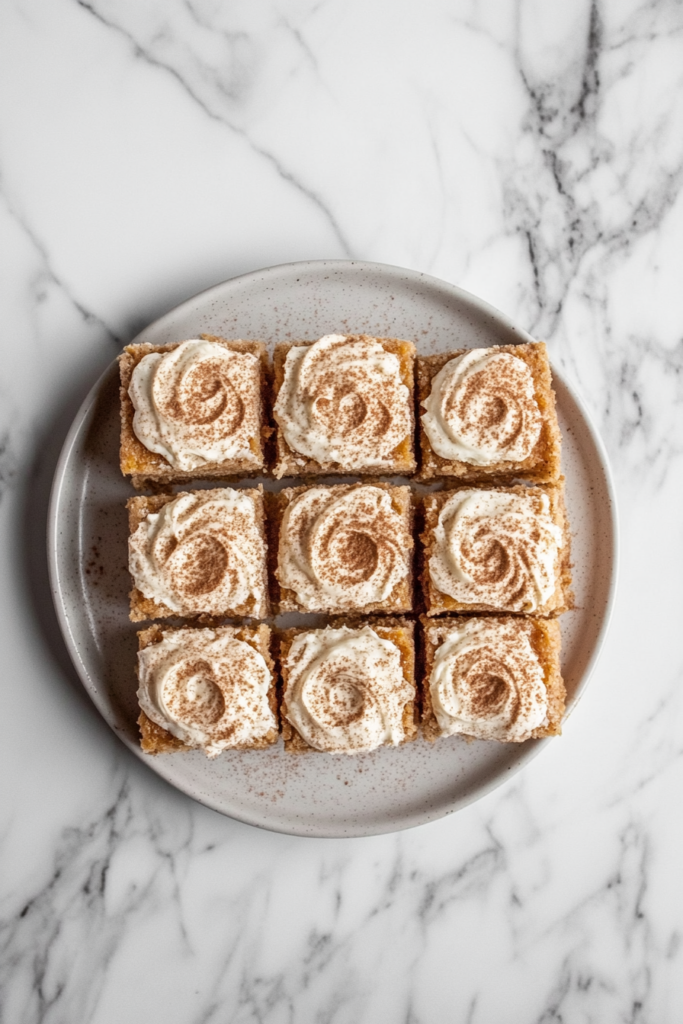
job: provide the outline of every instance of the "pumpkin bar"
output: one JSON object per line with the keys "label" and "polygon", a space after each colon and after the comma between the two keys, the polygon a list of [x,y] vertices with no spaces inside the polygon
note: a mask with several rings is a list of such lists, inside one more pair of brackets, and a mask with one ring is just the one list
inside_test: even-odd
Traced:
{"label": "pumpkin bar", "polygon": [[204,628],[154,625],[138,633],[139,648],[137,672],[139,683],[138,697],[141,709],[138,721],[142,751],[150,755],[200,749],[213,758],[226,749],[252,750],[265,748],[277,742],[279,734],[274,666],[270,653],[271,631],[266,625]]}
{"label": "pumpkin bar", "polygon": [[545,616],[557,614],[572,607],[570,556],[570,540],[563,495],[563,480],[557,485],[522,486],[472,486],[434,493],[423,497],[420,570],[424,607],[428,616],[452,612],[502,612]]}
{"label": "pumpkin bar", "polygon": [[230,487],[131,498],[127,503],[129,515],[129,568],[134,584],[130,596],[130,617],[132,621],[179,616],[183,618],[241,616],[264,618],[269,614],[267,563],[263,493],[261,486],[236,490]]}
{"label": "pumpkin bar", "polygon": [[426,481],[442,478],[457,478],[458,482],[513,482],[518,479],[541,483],[556,482],[560,475],[561,440],[546,346],[542,341],[477,349],[457,349],[450,352],[417,358],[416,369],[420,461],[419,479]]}
{"label": "pumpkin bar", "polygon": [[267,424],[265,410],[269,384],[269,366],[265,344],[259,341],[228,340],[206,334],[191,340],[166,345],[136,344],[127,346],[120,356],[121,435],[120,464],[122,473],[130,477],[135,488],[156,487],[199,479],[229,479],[263,473],[266,463],[265,449],[271,430]]}
{"label": "pumpkin bar", "polygon": [[410,475],[415,471],[414,438],[414,369],[415,347],[411,341],[356,335],[328,335],[314,342],[307,341],[276,344],[274,355],[273,415],[277,423],[275,477],[329,474],[372,474]]}
{"label": "pumpkin bar", "polygon": [[269,498],[270,544],[274,602],[280,613],[293,611],[362,614],[375,612],[398,613],[412,611],[412,525],[413,513],[410,487],[379,482],[332,485],[308,485],[285,489]]}
{"label": "pumpkin bar", "polygon": [[336,620],[324,628],[282,630],[278,635],[278,660],[282,682],[281,717],[285,750],[292,752],[321,752],[352,755],[386,746],[397,746],[414,739],[416,732],[414,623],[400,618],[381,620]]}
{"label": "pumpkin bar", "polygon": [[566,694],[560,668],[560,629],[558,620],[501,616],[449,616],[437,620],[421,618],[421,675],[422,733],[431,743],[443,736],[459,735],[502,742],[517,742],[560,734]]}

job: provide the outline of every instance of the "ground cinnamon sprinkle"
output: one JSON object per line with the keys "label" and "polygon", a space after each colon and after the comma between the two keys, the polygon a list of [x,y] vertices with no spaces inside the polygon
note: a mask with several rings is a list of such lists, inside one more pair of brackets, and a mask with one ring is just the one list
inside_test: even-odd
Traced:
{"label": "ground cinnamon sprinkle", "polygon": [[185,558],[182,570],[175,570],[174,575],[179,590],[185,594],[195,596],[215,590],[224,578],[228,570],[229,555],[227,549],[215,535],[203,533],[184,545]]}
{"label": "ground cinnamon sprinkle", "polygon": [[[312,403],[318,416],[327,424],[330,431],[344,435],[358,429],[368,418],[372,417],[372,436],[379,438],[389,431],[395,414],[391,407],[396,405],[395,386],[394,381],[388,378],[380,382],[369,380],[366,374],[356,368],[350,367],[345,369],[344,379],[340,380],[338,372],[334,369],[313,375],[315,388],[308,387],[305,391],[305,398]],[[347,336],[341,342],[310,360],[312,365],[329,359],[329,355],[335,349],[366,339],[362,336]]]}
{"label": "ground cinnamon sprinkle", "polygon": [[512,723],[518,719],[524,700],[524,679],[515,678],[511,671],[505,643],[501,640],[466,652],[459,657],[454,667],[454,673],[466,682],[469,706],[472,713],[478,717],[485,718],[499,714],[508,705],[508,720]]}
{"label": "ground cinnamon sprinkle", "polygon": [[[164,388],[157,387],[157,399],[161,409],[173,419],[193,428],[193,435],[210,439],[214,432],[210,427],[223,417],[220,426],[221,437],[229,436],[237,431],[244,421],[247,410],[244,399],[239,392],[248,392],[248,380],[238,380],[243,376],[236,367],[227,367],[218,360],[203,360],[178,381],[174,381]],[[253,396],[247,402],[251,411],[254,405]],[[233,377],[237,378],[238,389],[233,382]],[[224,417],[227,410],[231,415]]]}
{"label": "ground cinnamon sprinkle", "polygon": [[[174,679],[175,685],[166,695],[166,701],[174,717],[207,728],[218,722],[225,712],[225,699],[220,687],[214,679],[211,667],[206,661],[198,660],[185,663],[176,674]],[[202,692],[193,696],[188,695],[187,684],[198,677],[200,678]]]}
{"label": "ground cinnamon sprinkle", "polygon": [[[467,436],[477,445],[494,442],[510,447],[517,441],[527,422],[538,415],[538,407],[534,398],[526,394],[520,386],[520,374],[515,365],[502,358],[470,376],[450,395],[445,404],[445,415],[455,414],[467,428]],[[511,411],[513,415],[512,424],[506,424],[506,418]],[[523,367],[527,365],[517,360]]]}
{"label": "ground cinnamon sprinkle", "polygon": [[343,553],[345,568],[357,578],[368,579],[376,570],[378,558],[377,543],[367,533],[350,531],[343,548]]}
{"label": "ground cinnamon sprinkle", "polygon": [[310,712],[318,721],[330,727],[346,726],[363,716],[368,695],[367,688],[368,681],[358,674],[357,667],[349,658],[337,657],[333,664],[325,664],[318,669],[316,676],[317,688],[307,690],[306,701]]}
{"label": "ground cinnamon sprinkle", "polygon": [[257,558],[251,535],[253,531],[245,516],[234,512],[229,516],[220,516],[221,509],[210,508],[197,517],[191,532],[179,541],[183,559],[177,558],[169,570],[174,588],[179,593],[189,598],[211,593],[223,584],[230,585],[234,577],[234,571],[231,567],[231,554],[239,544],[240,550]]}

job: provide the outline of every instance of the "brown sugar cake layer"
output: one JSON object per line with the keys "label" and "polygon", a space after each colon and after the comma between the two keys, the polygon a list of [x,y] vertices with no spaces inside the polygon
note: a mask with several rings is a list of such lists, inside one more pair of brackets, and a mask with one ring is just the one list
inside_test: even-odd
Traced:
{"label": "brown sugar cake layer", "polygon": [[453,616],[437,620],[421,619],[421,671],[422,732],[430,742],[444,736],[459,734],[475,738],[512,742],[560,734],[565,705],[566,693],[560,670],[560,629],[558,620],[499,616]]}
{"label": "brown sugar cake layer", "polygon": [[538,483],[555,482],[560,476],[561,442],[546,346],[542,341],[526,344],[457,350],[447,353],[417,358],[416,370],[421,480],[449,477],[465,482],[489,481],[502,483],[522,479]]}
{"label": "brown sugar cake layer", "polygon": [[558,484],[533,487],[471,486],[424,496],[422,510],[423,519],[420,575],[425,609],[428,616],[451,612],[506,612],[546,616],[558,614],[572,606],[570,555],[570,541],[561,480]]}
{"label": "brown sugar cake layer", "polygon": [[258,341],[228,340],[208,335],[196,339],[160,346],[145,344],[127,346],[120,356],[121,434],[120,464],[122,473],[130,476],[134,487],[157,486],[205,478],[230,478],[261,473],[265,466],[265,446],[271,432],[264,413],[269,387],[269,367],[265,344]]}
{"label": "brown sugar cake layer", "polygon": [[396,746],[416,738],[414,625],[401,617],[365,622],[339,619],[322,629],[292,629],[279,632],[278,657],[282,682],[281,717],[285,750],[292,752],[318,751],[339,754],[354,754],[384,746]]}
{"label": "brown sugar cake layer", "polygon": [[273,416],[277,422],[275,477],[355,473],[411,475],[415,471],[414,438],[414,369],[415,347],[411,341],[355,335],[330,335],[315,341],[276,345],[274,356]]}
{"label": "brown sugar cake layer", "polygon": [[271,525],[272,579],[275,587],[274,602],[280,612],[368,613],[373,612],[393,613],[411,611],[413,606],[412,593],[412,501],[410,487],[374,482],[323,486],[303,486],[285,489],[272,497],[269,518]]}
{"label": "brown sugar cake layer", "polygon": [[270,653],[271,631],[265,624],[251,627],[175,628],[156,624],[138,633],[139,646],[137,672],[139,684],[138,697],[141,710],[138,720],[143,752],[153,754],[200,749],[213,758],[226,749],[254,750],[264,748],[276,743],[279,735],[277,701],[274,668]]}
{"label": "brown sugar cake layer", "polygon": [[132,497],[127,504],[129,515],[129,568],[133,581],[130,616],[132,621],[174,616],[195,617],[204,615],[214,617],[233,616],[266,617],[269,612],[266,542],[263,491],[260,487],[238,490],[229,487],[161,495]]}

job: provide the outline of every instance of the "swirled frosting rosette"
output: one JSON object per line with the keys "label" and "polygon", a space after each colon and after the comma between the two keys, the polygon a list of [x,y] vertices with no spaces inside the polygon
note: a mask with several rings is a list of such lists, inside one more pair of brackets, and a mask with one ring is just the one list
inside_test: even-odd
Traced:
{"label": "swirled frosting rosette", "polygon": [[397,745],[405,741],[404,710],[415,695],[415,686],[405,678],[399,649],[392,641],[382,638],[368,626],[357,629],[344,627],[303,632],[295,636],[284,661],[286,680],[283,708],[284,715],[311,748],[330,753],[355,754],[385,745]]}
{"label": "swirled frosting rosette", "polygon": [[207,465],[237,459],[259,462],[249,442],[259,431],[259,388],[258,359],[252,353],[230,349],[218,343],[193,338],[164,353],[154,352],[144,356],[134,369],[129,388],[129,394],[134,407],[133,430],[139,441],[149,450],[163,456],[175,470],[191,471]]}
{"label": "swirled frosting rosette", "polygon": [[142,595],[178,615],[214,614],[225,615],[253,606],[252,614],[258,614],[265,601],[264,568],[266,553],[253,498],[249,492],[226,488],[182,494],[164,505],[159,512],[148,514],[129,538],[129,567],[135,586]]}
{"label": "swirled frosting rosette", "polygon": [[190,747],[203,749],[209,757],[217,756],[223,749],[254,745],[277,732],[277,722],[268,699],[268,692],[273,682],[271,672],[262,654],[245,641],[235,637],[231,629],[185,629],[163,632],[160,642],[150,644],[138,653],[139,705],[150,720]]}
{"label": "swirled frosting rosette", "polygon": [[428,565],[431,582],[438,591],[452,598],[461,605],[483,607],[487,609],[531,613],[543,608],[555,594],[559,577],[559,553],[564,544],[563,530],[552,519],[549,496],[535,488],[515,491],[472,489],[458,490],[447,499],[440,512],[434,534],[434,542]]}
{"label": "swirled frosting rosette", "polygon": [[531,644],[528,633],[517,623],[470,619],[449,630],[446,638],[436,651],[429,680],[429,688],[433,712],[442,735],[463,734],[477,738],[507,742],[523,742],[548,723],[548,701],[543,669]]}
{"label": "swirled frosting rosette", "polygon": [[533,377],[527,362],[509,353],[476,349],[449,360],[434,377],[430,395],[421,403],[427,411],[420,417],[433,450],[444,459],[457,460],[477,466],[521,462],[531,454],[539,439],[542,425],[541,413],[535,398]]}
{"label": "swirled frosting rosette", "polygon": [[393,507],[390,494],[386,489],[371,485],[353,487],[312,487],[295,496],[285,511],[281,525],[277,575],[282,586],[293,591],[301,608],[310,611],[366,609],[386,601],[397,585],[408,578],[412,545],[407,519]]}
{"label": "swirled frosting rosette", "polygon": [[400,361],[396,354],[386,350],[378,340],[363,336],[328,335],[309,346],[294,346],[287,353],[283,382],[274,407],[274,415],[291,450],[325,465],[336,464],[346,470],[358,470],[391,465],[393,452],[411,432],[410,390],[402,381]]}

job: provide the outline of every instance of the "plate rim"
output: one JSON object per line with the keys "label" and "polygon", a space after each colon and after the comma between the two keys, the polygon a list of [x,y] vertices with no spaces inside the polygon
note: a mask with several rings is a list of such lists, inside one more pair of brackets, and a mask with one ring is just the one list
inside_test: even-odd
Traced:
{"label": "plate rim", "polygon": [[[270,822],[240,810],[228,811],[207,794],[201,796],[166,776],[148,756],[110,721],[100,705],[99,694],[80,656],[77,642],[71,630],[60,583],[58,550],[60,523],[58,517],[59,505],[71,453],[84,424],[102,389],[118,363],[115,358],[97,378],[80,405],[66,435],[56,464],[49,498],[46,535],[49,584],[58,622],[67,651],[81,683],[106,724],[134,755],[167,784],[199,803],[227,817],[264,830],[307,838],[357,838],[406,830],[449,816],[484,797],[512,778],[541,753],[553,737],[538,740],[520,754],[515,763],[471,792],[434,811],[407,812],[388,829],[382,825],[340,831],[297,827],[295,822],[288,826]],[[251,281],[287,274],[319,272],[325,269],[369,271],[437,289],[485,314],[525,341],[537,340],[489,303],[458,286],[428,274],[388,264],[356,260],[309,260],[274,265],[233,277],[201,291],[166,312],[146,326],[129,344],[140,343],[147,332],[158,329],[200,301],[206,302],[231,287],[243,287]],[[565,720],[576,708],[594,672],[605,645],[615,607],[620,571],[620,528],[616,491],[606,448],[583,399],[551,363],[553,375],[559,380],[580,412],[591,440],[598,454],[608,496],[611,539],[610,559],[611,569],[603,617],[594,646],[574,695]]]}

